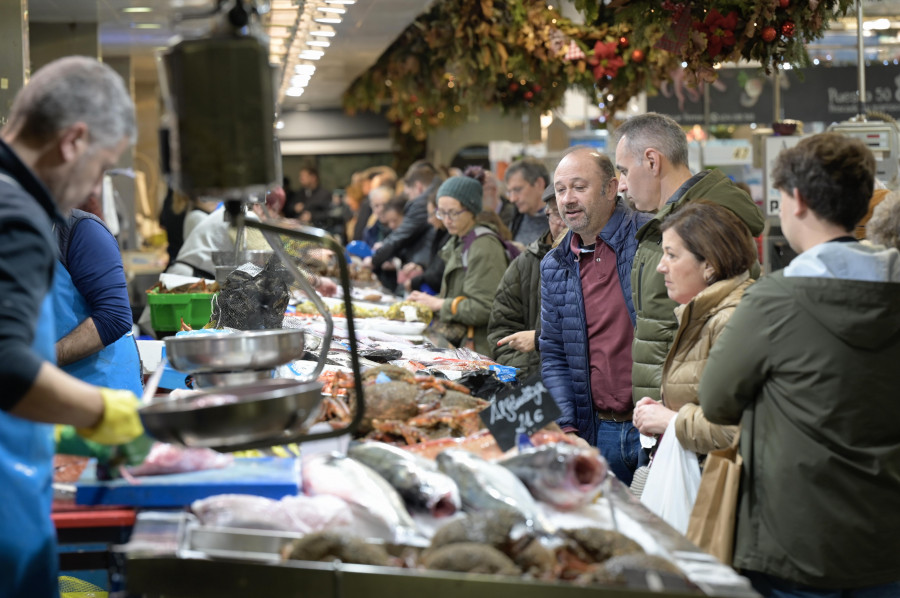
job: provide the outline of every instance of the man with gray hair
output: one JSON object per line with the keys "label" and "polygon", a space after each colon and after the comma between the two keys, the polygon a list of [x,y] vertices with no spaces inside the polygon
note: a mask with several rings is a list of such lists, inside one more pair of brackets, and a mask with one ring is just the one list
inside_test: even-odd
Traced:
{"label": "man with gray hair", "polygon": [[534,158],[527,157],[514,162],[506,169],[505,178],[509,199],[515,206],[517,211],[509,227],[515,242],[520,243],[523,247],[544,236],[549,229],[545,213],[545,204],[542,198],[545,188],[552,182],[547,169],[542,162]]}
{"label": "man with gray hair", "polygon": [[0,295],[4,304],[0,314],[0,386],[6,389],[0,401],[0,487],[5,491],[0,517],[0,597],[45,597],[58,596],[56,540],[50,513],[52,494],[53,424],[72,424],[84,438],[105,444],[124,444],[144,432],[137,413],[138,401],[132,392],[90,386],[55,367],[54,317],[48,292],[53,282],[56,244],[52,227],[100,186],[104,171],[111,168],[136,137],[134,106],[120,77],[108,67],[91,58],[71,57],[55,61],[38,70],[14,100],[7,125],[0,132]]}
{"label": "man with gray hair", "polygon": [[[719,170],[705,170],[693,176],[688,166],[688,146],[685,133],[673,119],[657,113],[648,113],[630,118],[617,129],[616,166],[620,174],[619,189],[640,211],[657,213],[637,234],[639,245],[631,271],[631,289],[636,315],[636,324],[632,354],[634,363],[632,377],[634,403],[647,396],[659,401],[663,365],[672,343],[677,324],[674,312],[677,303],[669,299],[662,275],[656,269],[662,256],[660,225],[666,216],[693,199],[706,199],[732,210],[747,226],[754,237],[762,233],[764,222],[762,215],[747,193],[740,189]],[[758,267],[751,274],[755,279],[759,274]]]}

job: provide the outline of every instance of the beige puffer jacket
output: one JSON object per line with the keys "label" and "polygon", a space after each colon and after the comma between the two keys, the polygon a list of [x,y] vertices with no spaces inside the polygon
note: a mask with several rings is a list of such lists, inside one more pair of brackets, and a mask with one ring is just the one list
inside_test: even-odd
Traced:
{"label": "beige puffer jacket", "polygon": [[744,291],[753,281],[749,279],[749,271],[741,275],[712,284],[701,292],[690,303],[676,307],[675,312],[679,326],[664,365],[662,391],[664,405],[677,413],[675,424],[676,437],[684,448],[702,454],[730,445],[738,427],[713,424],[706,419],[698,403],[698,390],[700,379],[712,346],[734,312]]}

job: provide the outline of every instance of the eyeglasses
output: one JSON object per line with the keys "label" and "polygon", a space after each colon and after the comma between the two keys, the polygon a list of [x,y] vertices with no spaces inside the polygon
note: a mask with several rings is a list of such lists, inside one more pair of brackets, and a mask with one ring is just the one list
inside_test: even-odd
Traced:
{"label": "eyeglasses", "polygon": [[462,214],[467,210],[446,211],[442,210],[436,210],[435,215],[438,219],[443,220],[454,220],[458,218]]}

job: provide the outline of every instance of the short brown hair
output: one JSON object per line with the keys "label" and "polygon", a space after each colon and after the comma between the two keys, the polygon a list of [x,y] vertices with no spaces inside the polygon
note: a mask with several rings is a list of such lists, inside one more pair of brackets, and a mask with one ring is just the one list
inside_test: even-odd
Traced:
{"label": "short brown hair", "polygon": [[747,271],[757,262],[757,248],[749,230],[742,220],[729,209],[706,200],[699,199],[690,202],[666,218],[661,227],[662,231],[673,230],[680,236],[686,248],[700,261],[705,261],[714,269],[714,276],[710,283],[731,278]]}
{"label": "short brown hair", "polygon": [[867,212],[870,199],[873,195],[876,166],[874,155],[861,140],[844,136],[838,133],[829,132],[802,139],[796,146],[781,151],[776,159],[772,174],[774,187],[791,195],[796,188],[803,200],[815,214],[828,222],[842,226],[847,231],[852,230]]}

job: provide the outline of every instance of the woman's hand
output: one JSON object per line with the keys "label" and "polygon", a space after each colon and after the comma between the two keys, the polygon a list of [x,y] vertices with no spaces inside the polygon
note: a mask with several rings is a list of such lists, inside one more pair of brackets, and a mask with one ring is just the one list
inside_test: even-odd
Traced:
{"label": "woman's hand", "polygon": [[633,423],[640,433],[649,436],[662,434],[665,430],[670,420],[678,414],[674,411],[670,410],[661,403],[656,401],[649,397],[644,397],[638,401],[635,407],[633,417]]}
{"label": "woman's hand", "polygon": [[409,295],[408,300],[418,303],[432,310],[437,315],[440,311],[443,305],[444,299],[430,295],[420,291],[414,291]]}
{"label": "woman's hand", "polygon": [[507,344],[513,349],[525,353],[535,351],[535,345],[534,340],[535,334],[535,330],[527,330],[525,331],[521,331],[505,337],[496,342],[498,346],[501,346]]}

